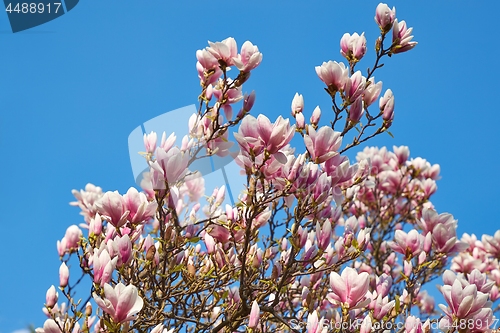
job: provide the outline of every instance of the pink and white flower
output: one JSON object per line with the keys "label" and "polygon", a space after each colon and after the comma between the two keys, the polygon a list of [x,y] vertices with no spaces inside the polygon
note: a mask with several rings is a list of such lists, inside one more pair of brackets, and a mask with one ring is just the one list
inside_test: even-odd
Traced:
{"label": "pink and white flower", "polygon": [[104,284],[104,298],[102,298],[95,293],[93,293],[93,297],[98,306],[105,312],[109,314],[115,323],[123,323],[132,320],[136,314],[140,312],[144,304],[143,300],[138,294],[137,288],[131,284],[127,286],[119,282],[114,288],[108,284]]}

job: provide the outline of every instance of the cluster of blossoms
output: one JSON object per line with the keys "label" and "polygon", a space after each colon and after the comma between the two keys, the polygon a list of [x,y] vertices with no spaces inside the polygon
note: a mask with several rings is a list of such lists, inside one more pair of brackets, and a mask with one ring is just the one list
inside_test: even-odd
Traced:
{"label": "cluster of blossoms", "polygon": [[[187,124],[189,132],[176,146],[177,135],[163,133],[160,141],[155,131],[144,135],[145,157],[150,169],[142,184],[142,193],[132,187],[124,195],[89,184],[82,191],[72,191],[84,220],[80,226],[70,226],[56,247],[61,260],[59,290],[52,286],[47,291],[44,311],[48,318],[37,333],[124,332],[298,332],[317,333],[329,331],[326,322],[334,331],[369,333],[401,322],[401,332],[412,333],[428,332],[436,327],[447,332],[489,332],[495,320],[492,305],[500,296],[500,233],[482,238],[466,235],[460,240],[456,235],[457,221],[449,214],[438,214],[429,199],[436,191],[440,168],[420,158],[410,159],[409,147],[366,148],[358,154],[356,163],[351,163],[344,152],[389,129],[394,119],[394,96],[390,88],[382,95],[382,82],[375,82],[373,75],[384,57],[408,51],[416,45],[404,21],[397,22],[395,10],[379,3],[375,18],[381,34],[375,43],[376,62],[365,76],[354,68],[367,51],[365,34],[345,34],[340,41],[341,53],[349,63],[325,62],[315,69],[332,101],[333,119],[328,126],[320,126],[321,110],[316,106],[308,123],[304,114],[304,97],[298,93],[292,98],[291,109],[295,124],[280,116],[274,121],[263,115],[249,115],[255,101],[255,93],[243,94],[243,85],[263,58],[257,46],[245,41],[239,52],[234,38],[214,43],[196,53],[198,76],[201,86],[200,107]],[[206,183],[194,167],[196,161],[213,155],[233,157],[246,177],[245,188],[234,205],[225,204],[226,186],[214,189],[202,205]],[[433,298],[421,287],[441,275],[445,284],[439,288],[447,304],[437,310]],[[87,299],[76,298],[76,286],[87,276],[91,283]],[[295,135],[302,137],[305,150],[299,154],[290,144]],[[238,127],[233,133],[237,146],[229,142],[230,129]],[[354,129],[359,130],[350,143],[346,136]],[[228,77],[230,67],[237,68],[236,78]],[[77,278],[70,277],[70,269],[82,272]],[[392,30],[392,40],[388,48],[383,45]],[[380,105],[375,112],[368,108],[378,100]],[[300,331],[293,323],[306,323]],[[233,110],[240,102],[239,111],[234,115]],[[59,291],[66,301],[60,303]]]}

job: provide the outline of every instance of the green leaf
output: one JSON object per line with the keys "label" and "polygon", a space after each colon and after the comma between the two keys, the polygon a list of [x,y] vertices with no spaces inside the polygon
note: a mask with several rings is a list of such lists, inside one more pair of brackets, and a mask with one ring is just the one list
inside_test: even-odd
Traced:
{"label": "green leaf", "polygon": [[387,133],[393,138],[394,138],[394,136],[391,132],[386,130]]}

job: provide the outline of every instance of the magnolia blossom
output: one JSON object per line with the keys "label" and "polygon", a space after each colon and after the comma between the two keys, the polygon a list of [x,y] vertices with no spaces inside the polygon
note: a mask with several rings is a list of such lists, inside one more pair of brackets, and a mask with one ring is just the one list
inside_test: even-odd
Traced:
{"label": "magnolia blossom", "polygon": [[392,27],[393,24],[395,20],[396,12],[396,10],[393,6],[392,10],[386,5],[388,4],[381,3],[377,6],[376,10],[375,21],[379,26],[382,32],[385,33],[389,31]]}
{"label": "magnolia blossom", "polygon": [[209,46],[206,50],[213,55],[215,59],[223,61],[228,66],[233,66],[233,58],[237,56],[237,45],[235,39],[230,37],[222,41],[213,43],[209,41]]}
{"label": "magnolia blossom", "polygon": [[395,230],[395,241],[391,241],[388,245],[395,251],[403,254],[407,257],[411,258],[418,255],[423,249],[425,238],[423,235],[419,234],[417,230],[413,229],[408,233],[401,230]]}
{"label": "magnolia blossom", "polygon": [[97,207],[102,217],[103,217],[116,228],[122,227],[127,221],[127,218],[130,212],[127,210],[125,202],[122,196],[116,191],[112,192],[108,191],[103,196],[96,204]]}
{"label": "magnolia blossom", "polygon": [[313,110],[312,117],[311,115],[310,121],[312,125],[318,125],[319,121],[321,117],[321,111],[319,107],[320,106],[315,106],[317,107]]}
{"label": "magnolia blossom", "polygon": [[67,286],[68,285],[69,275],[70,274],[69,269],[65,263],[64,262],[60,265],[59,274],[60,284],[58,285],[63,288]]}
{"label": "magnolia blossom", "polygon": [[380,100],[379,104],[381,113],[382,113],[382,117],[384,121],[385,127],[388,128],[390,127],[394,118],[394,97],[392,92],[389,88],[384,95]]}
{"label": "magnolia blossom", "polygon": [[95,293],[93,293],[93,297],[98,306],[105,312],[110,315],[114,322],[121,323],[132,320],[137,313],[142,309],[144,301],[138,294],[137,288],[131,284],[127,286],[119,282],[114,288],[108,284],[104,284],[104,298],[102,298]]}
{"label": "magnolia blossom", "polygon": [[158,160],[150,164],[154,177],[153,185],[155,189],[161,189],[165,188],[164,183],[168,182],[169,184],[177,182],[182,176],[186,174],[190,156],[186,153],[181,152],[179,148],[174,147],[167,152],[160,147],[157,147],[155,154]]}
{"label": "magnolia blossom", "polygon": [[262,60],[263,56],[259,51],[258,47],[247,40],[242,46],[240,53],[232,59],[234,64],[240,71],[244,72],[248,72],[254,69],[259,66]]}
{"label": "magnolia blossom", "polygon": [[250,313],[248,327],[251,328],[256,328],[259,322],[260,316],[260,308],[257,302],[254,300],[252,304],[251,312]]}
{"label": "magnolia blossom", "polygon": [[348,34],[350,33],[345,33],[342,38],[340,42],[341,49],[341,53],[347,60],[356,62],[360,60],[365,55],[366,51],[366,39],[363,32],[360,36],[356,32],[352,35]]}
{"label": "magnolia blossom", "polygon": [[451,285],[438,286],[448,305],[447,307],[441,303],[439,306],[446,316],[440,321],[440,328],[446,331],[453,330],[453,325],[457,326],[456,319],[460,325],[460,320],[472,323],[476,332],[482,332],[488,330],[493,318],[491,306],[492,304],[488,299],[488,294],[477,291],[477,287],[474,283],[463,287],[463,285],[458,277]]}
{"label": "magnolia blossom", "polygon": [[314,311],[308,315],[307,322],[307,333],[325,333],[328,331],[328,327],[325,323],[325,319],[323,316],[319,321],[318,315],[316,310]]}
{"label": "magnolia blossom", "polygon": [[407,28],[405,21],[398,22],[396,18],[393,27],[393,43],[394,45],[391,50],[392,53],[400,53],[408,51],[415,47],[418,43],[413,41],[412,43],[413,36],[411,35],[413,28]]}
{"label": "magnolia blossom", "polygon": [[336,91],[343,90],[346,83],[348,79],[348,70],[344,64],[345,63],[338,63],[335,61],[328,61],[330,62],[325,62],[320,66],[315,67],[317,75],[332,91]]}
{"label": "magnolia blossom", "polygon": [[260,115],[256,118],[250,115],[244,118],[239,129],[238,133],[234,133],[235,138],[245,153],[253,156],[261,154],[264,149],[271,154],[275,154],[276,153],[290,142],[295,132],[295,126],[290,126],[289,120],[284,120],[280,115],[273,125],[265,115]]}
{"label": "magnolia blossom", "polygon": [[375,83],[375,81],[374,77],[371,77],[368,81],[368,86],[364,89],[363,94],[363,100],[365,104],[367,107],[374,103],[378,98],[382,89],[382,81]]}
{"label": "magnolia blossom", "polygon": [[148,202],[146,195],[143,193],[139,193],[136,188],[131,187],[123,197],[124,202],[127,210],[129,211],[128,220],[132,223],[136,224],[145,222],[149,220],[154,217],[156,210],[158,205],[156,201]]}
{"label": "magnolia blossom", "polygon": [[292,112],[292,116],[294,116],[295,117],[297,113],[302,113],[304,106],[304,100],[303,96],[297,93],[296,93],[292,101],[291,108]]}
{"label": "magnolia blossom", "polygon": [[48,319],[44,322],[43,329],[38,328],[37,330],[36,328],[36,333],[62,333],[57,323],[52,319]]}
{"label": "magnolia blossom", "polygon": [[337,152],[342,142],[342,137],[340,136],[340,132],[335,132],[331,127],[325,126],[316,131],[313,127],[308,127],[308,134],[304,135],[304,141],[312,160],[316,163],[321,163],[326,161],[339,153]]}
{"label": "magnolia blossom", "polygon": [[49,308],[51,308],[55,305],[56,305],[58,298],[58,294],[54,286],[53,285],[47,290],[46,295],[46,301],[45,305]]}
{"label": "magnolia blossom", "polygon": [[359,274],[356,270],[350,267],[346,267],[343,271],[341,275],[335,272],[330,273],[330,285],[332,292],[328,294],[328,299],[333,303],[338,302],[347,307],[352,309],[353,308],[362,307],[368,304],[371,301],[365,297],[369,287],[369,274],[365,272]]}

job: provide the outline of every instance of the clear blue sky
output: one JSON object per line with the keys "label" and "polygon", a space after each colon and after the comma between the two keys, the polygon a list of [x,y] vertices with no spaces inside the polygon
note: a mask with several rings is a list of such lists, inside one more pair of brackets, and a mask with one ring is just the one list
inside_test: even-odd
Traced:
{"label": "clear blue sky", "polygon": [[[257,91],[257,100],[253,111],[266,114],[273,120],[280,114],[289,117],[291,100],[296,91],[304,95],[307,113],[319,104],[326,117],[330,102],[313,68],[324,61],[341,59],[338,42],[344,32],[366,32],[370,53],[378,30],[373,18],[377,1],[255,1],[251,2],[151,1],[80,1],[71,12],[49,23],[21,33],[11,34],[6,14],[0,14],[0,131],[1,185],[0,216],[3,235],[0,247],[0,333],[8,333],[32,323],[41,326],[45,318],[41,311],[48,286],[58,283],[59,262],[55,245],[69,225],[82,222],[78,209],[67,205],[73,198],[70,191],[91,182],[107,190],[125,191],[134,184],[127,147],[128,134],[142,123],[168,111],[196,103],[199,87],[195,65],[195,51],[206,46],[207,40],[218,41],[232,35],[240,44],[249,39],[264,53],[263,62],[244,89]],[[397,7],[397,17],[412,26],[419,45],[409,53],[394,56],[375,77],[395,93],[396,103],[393,139],[385,135],[368,143],[377,146],[409,145],[412,157],[420,156],[441,165],[442,175],[433,202],[439,212],[451,212],[459,221],[459,233],[494,233],[498,228],[495,211],[498,206],[497,192],[499,187],[498,126],[500,119],[496,97],[500,89],[497,36],[497,17],[500,7],[498,1],[484,1],[479,5],[458,1],[397,1],[388,4]],[[368,68],[371,62],[362,62],[358,69]]]}

